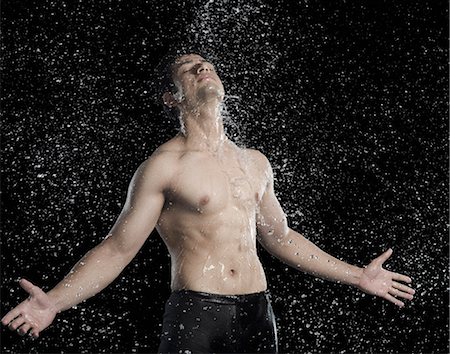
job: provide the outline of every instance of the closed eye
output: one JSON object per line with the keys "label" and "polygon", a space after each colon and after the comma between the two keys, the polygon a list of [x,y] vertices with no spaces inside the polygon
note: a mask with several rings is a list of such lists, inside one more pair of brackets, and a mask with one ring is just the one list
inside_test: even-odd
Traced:
{"label": "closed eye", "polygon": [[[205,59],[201,61],[202,64],[205,63],[209,64],[210,68],[215,72],[216,72],[216,69],[214,65],[210,63],[206,60]],[[182,73],[186,73],[190,71],[194,68],[198,66],[200,64],[198,63],[194,65],[192,65],[185,70],[182,71]],[[186,65],[194,63],[191,61],[187,61],[180,64],[179,67],[180,68]]]}

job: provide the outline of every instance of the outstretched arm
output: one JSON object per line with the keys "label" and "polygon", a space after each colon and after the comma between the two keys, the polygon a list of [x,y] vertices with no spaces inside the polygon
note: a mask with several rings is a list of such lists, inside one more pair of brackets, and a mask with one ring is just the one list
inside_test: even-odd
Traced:
{"label": "outstretched arm", "polygon": [[383,262],[387,260],[392,253],[391,248],[375,259],[366,268],[361,268],[351,265],[336,258],[325,252],[308,240],[302,235],[288,227],[286,217],[275,195],[273,187],[273,174],[270,165],[266,159],[267,173],[267,186],[259,205],[257,216],[258,240],[267,251],[288,265],[305,272],[326,279],[354,286],[367,293],[379,296],[401,307],[405,305],[396,296],[411,300],[415,291],[406,285],[400,283],[400,281],[410,283],[411,279],[404,275],[388,271],[382,268]]}
{"label": "outstretched arm", "polygon": [[114,226],[104,240],[90,251],[77,263],[66,277],[46,294],[38,287],[23,279],[19,282],[22,287],[31,296],[13,309],[2,318],[2,323],[12,330],[18,329],[19,334],[23,335],[29,331],[35,337],[52,322],[57,313],[66,310],[101,291],[115,279],[135,256],[153,229],[158,219],[164,203],[164,196],[163,191],[166,185],[170,171],[160,155],[155,154],[139,166],[133,177],[129,187],[126,203]]}

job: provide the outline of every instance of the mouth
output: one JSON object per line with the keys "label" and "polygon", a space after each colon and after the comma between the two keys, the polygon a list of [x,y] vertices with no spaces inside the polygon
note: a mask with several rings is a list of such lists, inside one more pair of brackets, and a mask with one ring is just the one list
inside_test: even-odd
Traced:
{"label": "mouth", "polygon": [[215,81],[213,77],[209,75],[205,74],[202,74],[201,76],[200,74],[197,81],[199,82],[203,80],[211,80]]}

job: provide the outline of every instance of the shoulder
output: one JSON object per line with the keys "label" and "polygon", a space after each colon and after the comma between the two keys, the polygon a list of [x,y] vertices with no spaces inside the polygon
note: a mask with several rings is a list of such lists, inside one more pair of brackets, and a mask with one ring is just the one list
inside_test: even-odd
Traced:
{"label": "shoulder", "polygon": [[182,149],[176,137],[161,145],[141,164],[140,168],[147,169],[160,169],[160,172],[168,171],[175,167],[179,159],[182,154]]}
{"label": "shoulder", "polygon": [[259,150],[247,148],[245,151],[247,155],[248,155],[255,165],[259,175],[260,175],[266,186],[273,184],[273,170],[268,158],[261,152]]}
{"label": "shoulder", "polygon": [[163,188],[168,185],[177,171],[180,151],[169,141],[159,147],[145,160],[140,164],[135,173],[134,179],[139,179],[143,182],[153,183],[162,186]]}
{"label": "shoulder", "polygon": [[244,149],[245,153],[256,163],[259,168],[265,170],[271,170],[271,165],[269,159],[260,151],[256,149],[249,148],[245,148],[247,149]]}

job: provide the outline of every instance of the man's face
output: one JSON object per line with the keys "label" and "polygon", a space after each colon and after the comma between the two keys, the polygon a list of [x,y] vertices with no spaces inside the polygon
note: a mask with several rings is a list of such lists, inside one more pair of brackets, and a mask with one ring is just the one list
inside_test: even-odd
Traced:
{"label": "man's face", "polygon": [[182,96],[189,102],[197,103],[208,101],[212,99],[219,99],[219,101],[223,101],[224,92],[224,88],[222,83],[216,72],[214,65],[213,65],[199,55],[195,54],[187,54],[177,58],[175,62],[172,66],[172,77],[178,91],[176,95],[180,100]]}

